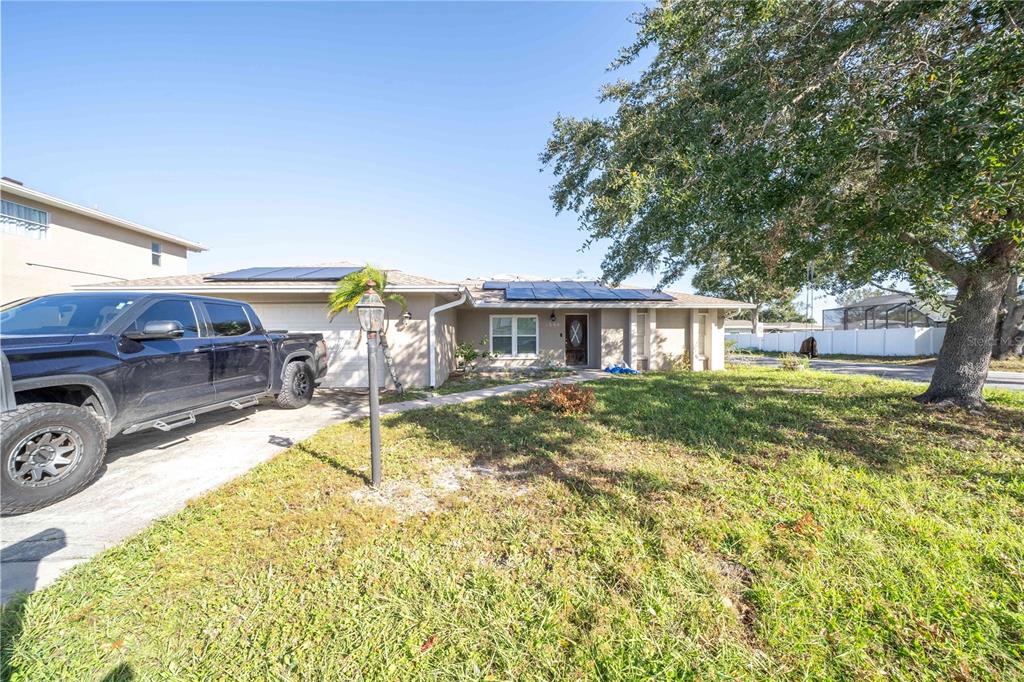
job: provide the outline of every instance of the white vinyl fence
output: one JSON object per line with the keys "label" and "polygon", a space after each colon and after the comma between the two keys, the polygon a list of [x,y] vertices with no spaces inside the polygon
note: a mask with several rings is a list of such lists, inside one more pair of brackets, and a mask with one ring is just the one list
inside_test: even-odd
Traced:
{"label": "white vinyl fence", "polygon": [[842,354],[882,356],[917,356],[938,354],[946,329],[938,327],[908,327],[902,328],[863,330],[808,330],[792,332],[765,333],[762,337],[751,333],[726,333],[726,340],[736,340],[737,348],[776,352],[798,352],[801,344],[807,337],[814,336],[817,342],[817,350],[820,355]]}

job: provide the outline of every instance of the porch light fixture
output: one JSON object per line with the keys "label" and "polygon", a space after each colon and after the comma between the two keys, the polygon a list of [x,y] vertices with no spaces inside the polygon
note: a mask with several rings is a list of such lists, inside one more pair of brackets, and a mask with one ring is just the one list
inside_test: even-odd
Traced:
{"label": "porch light fixture", "polygon": [[376,283],[370,280],[367,289],[356,306],[361,329],[366,333],[368,353],[368,372],[371,454],[371,483],[374,488],[379,488],[381,480],[380,427],[379,394],[377,359],[380,333],[383,329],[385,318],[385,306],[381,298],[373,288]]}
{"label": "porch light fixture", "polygon": [[385,306],[381,298],[373,288],[374,283],[371,279],[368,283],[370,288],[364,293],[356,307],[361,328],[364,332],[376,334],[383,330],[385,317]]}
{"label": "porch light fixture", "polygon": [[554,311],[552,311],[549,318],[551,323],[555,323],[557,319],[556,314]]}

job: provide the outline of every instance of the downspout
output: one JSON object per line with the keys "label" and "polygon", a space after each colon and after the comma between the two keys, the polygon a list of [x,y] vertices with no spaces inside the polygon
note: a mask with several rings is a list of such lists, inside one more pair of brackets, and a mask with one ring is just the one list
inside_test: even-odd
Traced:
{"label": "downspout", "polygon": [[429,382],[431,390],[436,388],[436,349],[435,332],[436,324],[435,317],[436,313],[444,311],[462,304],[467,300],[467,294],[466,290],[460,288],[461,294],[460,298],[454,301],[434,307],[429,311],[428,318],[428,345],[429,367]]}

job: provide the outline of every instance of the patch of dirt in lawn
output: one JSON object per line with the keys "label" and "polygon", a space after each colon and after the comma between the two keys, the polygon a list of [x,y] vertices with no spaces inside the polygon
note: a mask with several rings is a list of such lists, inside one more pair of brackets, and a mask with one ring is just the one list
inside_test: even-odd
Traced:
{"label": "patch of dirt in lawn", "polygon": [[[446,465],[436,467],[417,480],[407,480],[385,481],[377,490],[367,487],[360,488],[352,492],[352,497],[358,502],[370,504],[391,509],[401,520],[419,514],[431,514],[437,510],[442,499],[459,491],[471,480],[484,478],[501,480],[507,477],[492,468],[481,466]],[[514,495],[523,494],[519,489],[512,491]]]}
{"label": "patch of dirt in lawn", "polygon": [[713,562],[723,580],[725,591],[722,600],[725,606],[735,611],[749,639],[753,640],[756,615],[755,607],[746,596],[746,592],[751,588],[754,578],[753,574],[748,568],[737,562],[722,556],[714,556]]}

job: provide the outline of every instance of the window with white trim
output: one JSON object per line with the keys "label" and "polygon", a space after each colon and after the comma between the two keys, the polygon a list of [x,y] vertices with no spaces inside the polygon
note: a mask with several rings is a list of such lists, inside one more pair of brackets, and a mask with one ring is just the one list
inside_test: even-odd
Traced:
{"label": "window with white trim", "polygon": [[153,241],[155,242],[151,242],[151,259],[152,265],[156,266],[160,266],[161,262],[162,248],[160,243]]}
{"label": "window with white trim", "polygon": [[30,237],[36,239],[46,239],[49,222],[49,214],[45,211],[3,199],[0,203],[0,223],[4,233]]}
{"label": "window with white trim", "polygon": [[493,315],[490,319],[490,352],[495,355],[501,357],[536,356],[538,351],[538,317],[534,315]]}

